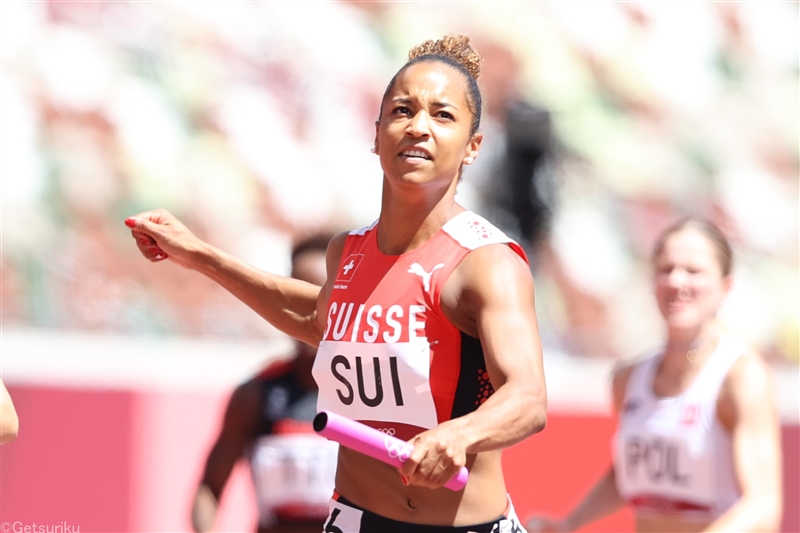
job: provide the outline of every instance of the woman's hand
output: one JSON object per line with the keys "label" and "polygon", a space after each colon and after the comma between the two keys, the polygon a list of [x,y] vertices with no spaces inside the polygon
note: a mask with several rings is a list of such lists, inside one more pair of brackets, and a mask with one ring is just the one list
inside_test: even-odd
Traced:
{"label": "woman's hand", "polygon": [[408,442],[414,446],[413,451],[400,470],[404,484],[420,486],[433,489],[441,487],[457,474],[466,463],[466,451],[465,440],[454,424],[446,422],[434,428],[421,433]]}
{"label": "woman's hand", "polygon": [[125,220],[125,225],[129,227],[138,248],[144,257],[153,262],[161,261],[168,258],[180,265],[187,268],[192,268],[193,256],[205,244],[199,239],[175,217],[164,208],[138,214]]}

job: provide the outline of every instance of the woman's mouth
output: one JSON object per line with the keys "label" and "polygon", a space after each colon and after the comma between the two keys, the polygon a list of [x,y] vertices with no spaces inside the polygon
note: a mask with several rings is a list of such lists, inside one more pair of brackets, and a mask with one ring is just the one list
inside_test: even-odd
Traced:
{"label": "woman's mouth", "polygon": [[671,312],[678,312],[682,311],[687,308],[689,304],[689,300],[681,299],[674,299],[667,302],[667,309]]}
{"label": "woman's mouth", "polygon": [[433,160],[428,153],[418,150],[407,150],[400,153],[400,156],[408,161],[428,161]]}

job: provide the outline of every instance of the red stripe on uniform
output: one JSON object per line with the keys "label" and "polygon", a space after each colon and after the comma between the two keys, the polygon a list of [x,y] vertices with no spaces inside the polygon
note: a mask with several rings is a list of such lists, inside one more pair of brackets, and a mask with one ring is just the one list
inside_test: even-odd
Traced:
{"label": "red stripe on uniform", "polygon": [[677,513],[689,511],[710,512],[711,506],[682,500],[677,500],[656,496],[646,495],[644,496],[639,496],[629,499],[629,504],[638,509],[643,509],[665,513]]}

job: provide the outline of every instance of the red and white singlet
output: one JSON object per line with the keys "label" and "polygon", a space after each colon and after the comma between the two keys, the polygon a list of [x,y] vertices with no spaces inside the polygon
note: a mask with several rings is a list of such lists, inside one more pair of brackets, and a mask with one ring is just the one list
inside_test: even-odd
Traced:
{"label": "red and white singlet", "polygon": [[327,314],[327,325],[314,365],[313,374],[319,386],[318,410],[329,410],[359,421],[405,440],[444,421],[472,412],[493,393],[479,340],[462,333],[446,319],[440,306],[441,291],[449,275],[470,251],[485,245],[506,243],[527,262],[522,248],[483,218],[471,212],[463,212],[449,221],[428,241],[416,250],[397,256],[386,256],[377,247],[377,223],[350,233],[346,240],[338,272],[334,281]]}
{"label": "red and white singlet", "polygon": [[619,493],[641,515],[678,513],[686,519],[710,520],[722,514],[738,500],[741,494],[735,474],[730,433],[722,426],[717,417],[717,400],[722,383],[733,365],[747,350],[747,346],[737,338],[724,333],[718,344],[688,388],[679,396],[660,398],[653,393],[653,381],[662,356],[658,354],[639,363],[630,375],[615,437],[615,463],[616,481]]}

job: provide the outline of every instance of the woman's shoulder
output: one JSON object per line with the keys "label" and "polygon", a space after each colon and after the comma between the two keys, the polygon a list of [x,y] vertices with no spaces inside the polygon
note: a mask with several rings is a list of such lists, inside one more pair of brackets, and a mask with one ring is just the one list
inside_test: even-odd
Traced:
{"label": "woman's shoulder", "polygon": [[720,338],[718,347],[721,363],[725,365],[726,371],[723,386],[729,385],[731,381],[742,380],[746,380],[751,373],[760,374],[769,373],[769,365],[757,350],[749,343],[743,339],[727,331],[723,331]]}
{"label": "woman's shoulder", "polygon": [[719,345],[725,350],[733,352],[754,354],[756,352],[752,345],[740,337],[725,328],[721,328],[719,336]]}
{"label": "woman's shoulder", "polygon": [[743,411],[755,406],[763,411],[764,416],[769,411],[774,410],[774,390],[771,372],[768,362],[750,345],[739,339],[737,343],[739,351],[736,358],[726,375],[722,383],[717,402],[718,416],[725,426],[729,429],[733,427]]}
{"label": "woman's shoulder", "polygon": [[632,374],[638,363],[633,361],[624,361],[616,364],[612,370],[611,384],[612,390],[612,400],[617,411],[619,411],[626,394],[629,381]]}
{"label": "woman's shoulder", "polygon": [[726,343],[725,347],[729,351],[729,355],[733,356],[734,360],[725,378],[725,385],[735,385],[736,382],[746,382],[756,380],[768,380],[770,371],[768,363],[762,356],[753,346],[742,339],[733,335],[725,333],[721,340]]}
{"label": "woman's shoulder", "polygon": [[507,295],[508,291],[533,290],[532,274],[528,265],[513,249],[504,244],[495,243],[483,246],[467,253],[454,270],[447,283],[449,290],[457,285],[460,287],[459,294],[463,294],[463,291],[486,294],[493,293],[500,295]]}
{"label": "woman's shoulder", "polygon": [[492,245],[503,245],[508,248],[528,262],[527,257],[521,246],[493,224],[481,216],[471,211],[466,210],[461,212],[444,224],[442,231],[464,248],[474,251]]}
{"label": "woman's shoulder", "polygon": [[342,231],[334,235],[331,239],[328,246],[328,255],[340,256],[345,246],[347,239],[352,235],[357,235],[360,230],[355,230],[351,231]]}

